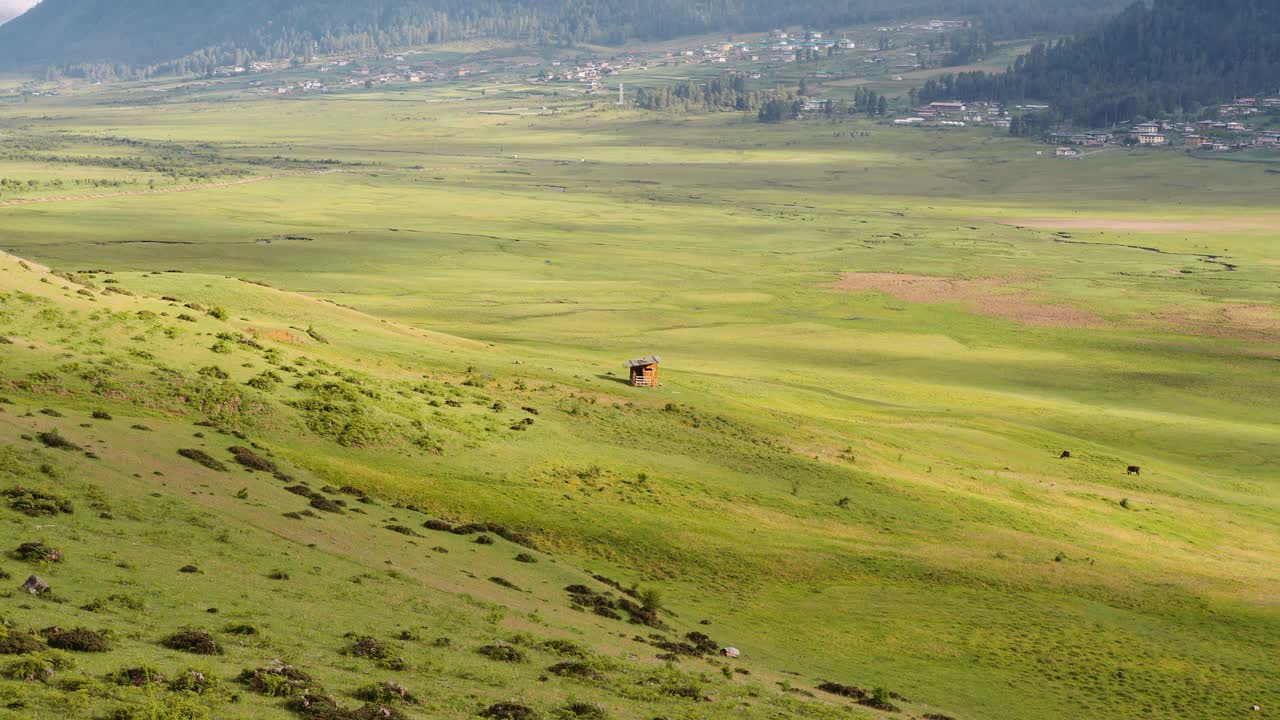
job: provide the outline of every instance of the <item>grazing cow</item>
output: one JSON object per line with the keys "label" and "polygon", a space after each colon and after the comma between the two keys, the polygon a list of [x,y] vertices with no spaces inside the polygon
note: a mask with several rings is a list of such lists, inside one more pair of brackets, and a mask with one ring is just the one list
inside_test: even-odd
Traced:
{"label": "grazing cow", "polygon": [[732,658],[736,658],[740,657],[740,652],[737,648],[731,647],[726,647],[721,649],[721,655],[725,657]]}
{"label": "grazing cow", "polygon": [[1141,469],[1139,466],[1128,466],[1127,473],[1129,475],[1140,475]]}
{"label": "grazing cow", "polygon": [[1066,450],[1061,452],[1059,459],[1070,459],[1072,456],[1070,451]]}

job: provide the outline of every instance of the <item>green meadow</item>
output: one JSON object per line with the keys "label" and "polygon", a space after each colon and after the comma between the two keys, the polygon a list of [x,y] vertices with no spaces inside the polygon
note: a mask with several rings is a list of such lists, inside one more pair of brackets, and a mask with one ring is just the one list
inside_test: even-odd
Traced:
{"label": "green meadow", "polygon": [[[577,717],[579,700],[615,718],[934,717],[973,719],[1272,717],[1280,706],[1280,485],[1280,252],[1276,245],[1278,175],[1267,166],[1124,148],[1058,161],[1051,148],[977,129],[943,132],[816,119],[766,127],[740,115],[651,115],[508,83],[476,82],[296,98],[222,88],[149,102],[150,89],[130,84],[0,107],[0,176],[39,180],[112,177],[124,192],[262,178],[251,184],[0,206],[0,343],[0,477],[71,498],[77,511],[52,521],[0,510],[3,551],[37,540],[67,551],[57,564],[4,558],[7,632],[79,626],[112,630],[111,652],[83,653],[42,681],[0,680],[1,717],[290,717],[287,695],[266,697],[235,676],[281,658],[353,708],[355,688],[394,680],[421,697],[397,710],[410,718],[464,718],[509,700],[549,717]],[[592,575],[660,592],[655,627],[573,610],[566,585],[629,596]],[[208,694],[170,685],[116,686],[106,674],[126,666],[154,666],[170,680],[190,666],[221,680]],[[539,563],[514,562],[520,546],[424,529],[428,519],[496,525],[527,538]],[[159,644],[167,634],[196,625],[215,631],[226,653],[197,659]],[[743,650],[734,662],[664,648],[694,631]],[[552,672],[551,638],[573,639],[591,667],[570,678]],[[822,681],[894,692],[892,713],[816,688]],[[662,355],[662,388],[629,388],[623,360]],[[349,656],[350,633],[394,641],[405,662]],[[0,196],[0,200],[112,193],[67,183]],[[280,467],[251,474],[226,449],[247,445]],[[55,601],[16,590],[31,571],[48,577]],[[476,651],[502,640],[525,660],[504,664]],[[199,448],[227,467],[212,470],[176,453]],[[299,483],[346,510],[326,512],[295,490]],[[144,598],[105,610],[82,608],[118,595]],[[230,624],[254,624],[257,636],[227,635]],[[78,451],[45,443],[55,427]]]}

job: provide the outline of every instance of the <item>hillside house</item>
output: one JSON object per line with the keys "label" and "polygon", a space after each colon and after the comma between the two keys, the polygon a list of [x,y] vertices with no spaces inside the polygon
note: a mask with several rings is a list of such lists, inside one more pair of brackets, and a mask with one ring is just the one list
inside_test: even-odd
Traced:
{"label": "hillside house", "polygon": [[624,364],[629,370],[629,381],[632,386],[654,388],[658,387],[658,368],[662,359],[656,355],[628,361]]}
{"label": "hillside house", "polygon": [[1209,141],[1204,137],[1200,135],[1188,135],[1183,138],[1184,146],[1191,148],[1199,148],[1203,146]]}
{"label": "hillside house", "polygon": [[1136,136],[1139,144],[1146,146],[1158,146],[1167,144],[1167,139],[1162,133],[1156,132],[1140,133]]}

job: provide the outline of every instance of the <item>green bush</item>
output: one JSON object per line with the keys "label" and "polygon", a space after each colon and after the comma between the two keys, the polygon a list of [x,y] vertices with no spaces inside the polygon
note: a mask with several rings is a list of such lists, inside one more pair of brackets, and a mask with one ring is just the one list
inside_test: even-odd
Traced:
{"label": "green bush", "polygon": [[9,499],[11,509],[32,517],[55,516],[61,513],[70,514],[74,511],[71,500],[63,496],[26,487],[20,485],[3,491],[3,495]]}

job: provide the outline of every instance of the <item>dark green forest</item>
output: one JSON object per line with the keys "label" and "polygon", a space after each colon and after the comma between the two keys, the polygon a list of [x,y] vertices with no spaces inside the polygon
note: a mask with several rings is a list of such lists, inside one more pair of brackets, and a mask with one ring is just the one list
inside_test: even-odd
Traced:
{"label": "dark green forest", "polygon": [[984,37],[1017,37],[1036,32],[1062,33],[1099,21],[1115,9],[1117,0],[805,0],[788,3],[765,0],[369,0],[357,4],[335,0],[190,0],[182,3],[157,0],[45,0],[27,14],[0,28],[0,66],[53,66],[105,75],[206,73],[214,67],[260,59],[303,58],[318,54],[383,51],[477,37],[508,39],[536,46],[587,43],[617,45],[632,39],[661,39],[711,32],[732,33],[801,25],[824,30],[861,23],[927,16],[972,18],[983,27]]}
{"label": "dark green forest", "polygon": [[1155,0],[1150,6],[1138,2],[1098,30],[1035,48],[1004,73],[971,72],[944,76],[926,83],[917,96],[924,102],[947,99],[1015,101],[1036,100],[1051,104],[1053,118],[1083,126],[1102,127],[1141,117],[1197,115],[1219,103],[1239,96],[1276,92],[1280,85],[1280,3],[1275,0]]}

